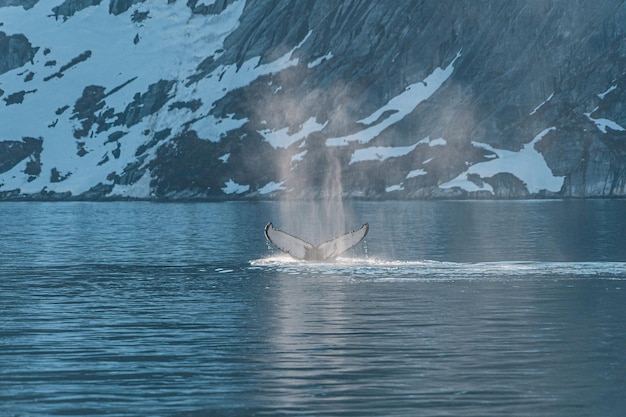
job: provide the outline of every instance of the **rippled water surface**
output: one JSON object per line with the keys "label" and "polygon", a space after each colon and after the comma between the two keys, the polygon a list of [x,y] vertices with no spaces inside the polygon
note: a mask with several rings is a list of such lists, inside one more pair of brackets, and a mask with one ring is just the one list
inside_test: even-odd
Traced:
{"label": "rippled water surface", "polygon": [[345,207],[347,228],[370,222],[370,231],[365,244],[332,263],[309,263],[293,260],[269,248],[262,233],[266,221],[304,236],[320,234],[319,209],[308,203],[294,203],[287,209],[278,203],[169,204],[143,203],[0,203],[0,416],[90,415],[125,416],[291,415],[368,416],[622,416],[626,406],[626,201],[520,201],[516,202],[361,202]]}

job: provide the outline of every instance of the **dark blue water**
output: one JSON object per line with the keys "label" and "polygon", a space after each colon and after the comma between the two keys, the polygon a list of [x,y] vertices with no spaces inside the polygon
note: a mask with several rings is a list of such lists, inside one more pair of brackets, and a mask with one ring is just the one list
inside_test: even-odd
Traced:
{"label": "dark blue water", "polygon": [[323,211],[308,203],[230,203],[208,204],[107,203],[0,203],[0,416],[211,416],[293,415],[338,416],[624,416],[626,401],[626,201],[592,201],[470,202],[361,202],[343,207],[350,228],[368,221],[371,228],[365,244],[334,263],[302,263],[280,255],[267,246],[262,233],[266,221],[301,235],[325,234],[315,216]]}

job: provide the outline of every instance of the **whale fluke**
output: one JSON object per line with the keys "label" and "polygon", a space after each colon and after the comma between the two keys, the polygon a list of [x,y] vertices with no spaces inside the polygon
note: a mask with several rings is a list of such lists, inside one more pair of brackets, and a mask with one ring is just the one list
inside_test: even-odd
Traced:
{"label": "whale fluke", "polygon": [[286,253],[297,259],[303,260],[320,261],[331,260],[355,246],[363,240],[368,232],[369,228],[368,223],[364,224],[358,229],[318,245],[314,245],[301,239],[275,228],[271,222],[265,226],[265,235],[268,241],[281,251]]}

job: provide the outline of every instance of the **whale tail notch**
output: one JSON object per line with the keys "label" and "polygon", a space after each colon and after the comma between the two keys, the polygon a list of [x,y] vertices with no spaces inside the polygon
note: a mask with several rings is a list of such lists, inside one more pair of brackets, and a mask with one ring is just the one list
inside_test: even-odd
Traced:
{"label": "whale tail notch", "polygon": [[363,240],[368,232],[370,224],[366,223],[359,228],[350,232],[318,245],[314,245],[290,234],[274,228],[271,222],[265,226],[265,235],[268,241],[281,251],[286,253],[297,259],[315,261],[324,261],[333,259],[355,246]]}

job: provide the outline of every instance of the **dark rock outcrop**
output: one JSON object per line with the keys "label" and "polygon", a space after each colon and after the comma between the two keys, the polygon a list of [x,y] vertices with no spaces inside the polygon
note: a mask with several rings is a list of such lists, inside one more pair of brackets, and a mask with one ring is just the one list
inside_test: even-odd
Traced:
{"label": "dark rock outcrop", "polygon": [[22,6],[25,10],[27,10],[31,8],[36,4],[37,4],[39,0],[0,0],[0,7],[18,6]]}
{"label": "dark rock outcrop", "polygon": [[27,38],[22,34],[7,35],[6,33],[0,31],[0,75],[14,69],[22,67],[23,65],[32,60],[38,49],[37,47],[33,47]]}
{"label": "dark rock outcrop", "polygon": [[65,19],[72,16],[77,12],[82,10],[88,7],[93,6],[100,4],[102,0],[66,0],[60,5],[52,8],[55,18],[63,17]]}
{"label": "dark rock outcrop", "polygon": [[0,141],[0,173],[8,171],[25,159],[30,158],[27,168],[27,174],[36,176],[41,172],[40,165],[40,154],[42,150],[43,140],[29,137],[25,137],[20,141]]}

